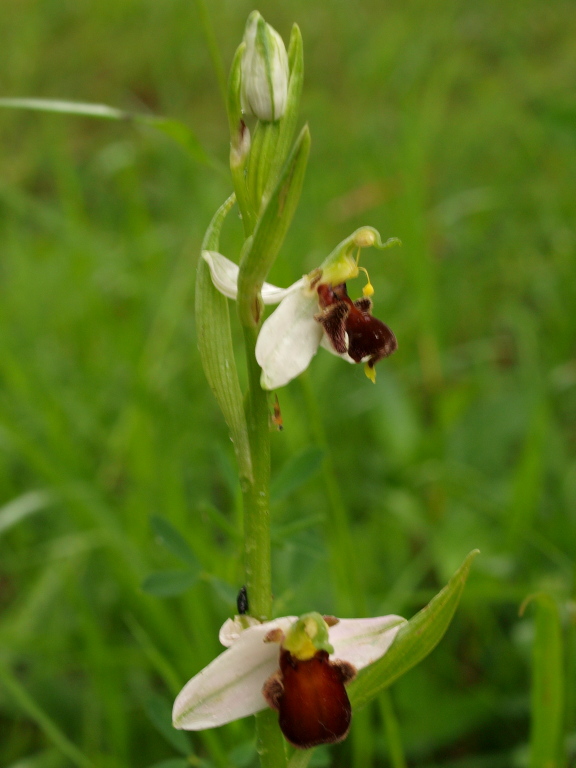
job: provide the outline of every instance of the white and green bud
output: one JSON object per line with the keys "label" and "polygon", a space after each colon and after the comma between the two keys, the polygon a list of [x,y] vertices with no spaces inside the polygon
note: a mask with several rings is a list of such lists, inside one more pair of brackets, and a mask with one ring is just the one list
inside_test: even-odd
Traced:
{"label": "white and green bud", "polygon": [[266,23],[258,11],[253,11],[248,18],[243,39],[246,46],[243,55],[241,69],[241,105],[245,114],[256,116],[260,121],[273,122],[279,120],[283,115],[286,107],[288,91],[289,69],[287,52],[282,38],[271,26]]}

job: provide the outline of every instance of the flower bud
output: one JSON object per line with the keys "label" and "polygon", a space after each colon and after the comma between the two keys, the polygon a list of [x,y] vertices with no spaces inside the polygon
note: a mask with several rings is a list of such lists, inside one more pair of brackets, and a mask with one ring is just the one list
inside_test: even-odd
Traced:
{"label": "flower bud", "polygon": [[242,110],[247,114],[253,115],[263,121],[277,121],[283,116],[287,99],[289,72],[288,58],[282,38],[271,26],[266,23],[258,11],[253,11],[248,18],[244,35],[244,41],[246,46],[242,61],[241,100]]}

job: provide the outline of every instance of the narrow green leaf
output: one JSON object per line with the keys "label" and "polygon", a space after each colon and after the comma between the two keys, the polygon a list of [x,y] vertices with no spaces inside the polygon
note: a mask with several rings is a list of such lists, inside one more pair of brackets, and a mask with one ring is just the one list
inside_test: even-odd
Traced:
{"label": "narrow green leaf", "polygon": [[545,447],[549,432],[550,418],[546,402],[538,402],[533,409],[522,449],[512,477],[511,490],[507,519],[509,542],[515,542],[526,531],[532,527],[535,514],[539,508],[542,495],[544,491],[545,463],[546,452]]}
{"label": "narrow green leaf", "polygon": [[[238,377],[231,334],[228,301],[214,286],[211,279],[209,267],[203,259],[199,259],[196,284],[196,322],[200,355],[206,377],[229,428],[238,463],[241,484],[252,479],[252,468],[243,400]],[[214,216],[206,233],[202,248],[208,250],[218,250],[220,230],[225,217],[234,203],[233,194],[218,210]]]}
{"label": "narrow green leaf", "polygon": [[126,614],[125,619],[127,625],[134,638],[139,645],[143,653],[147,658],[151,666],[163,681],[167,689],[175,695],[181,688],[182,681],[180,673],[178,673],[172,664],[172,657],[168,658],[163,651],[158,648],[156,642],[132,614]]}
{"label": "narrow green leaf", "polygon": [[319,526],[325,524],[327,519],[325,514],[315,514],[298,518],[285,525],[276,526],[272,525],[272,538],[275,544],[282,545],[288,537],[292,536],[297,533],[315,526]]}
{"label": "narrow green leaf", "polygon": [[105,105],[61,100],[34,98],[0,98],[0,107],[16,108],[47,112],[112,120],[148,126],[165,134],[185,149],[188,154],[197,162],[223,171],[222,166],[205,152],[194,132],[186,124],[174,119],[126,111]]}
{"label": "narrow green leaf", "polygon": [[173,759],[168,759],[157,762],[147,768],[190,768],[190,763],[187,759],[181,758],[171,758]]}
{"label": "narrow green leaf", "polygon": [[0,98],[0,106],[11,108],[20,108],[32,110],[92,117],[115,120],[122,120],[126,121],[136,116],[122,110],[101,104],[87,103],[53,99],[31,98]]}
{"label": "narrow green leaf", "polygon": [[467,557],[462,565],[452,577],[446,587],[433,598],[429,604],[401,627],[389,651],[378,661],[361,671],[357,679],[349,685],[349,695],[353,706],[360,707],[366,704],[429,654],[441,640],[450,623],[460,599],[471,565],[479,550],[474,550]]}
{"label": "narrow green leaf", "polygon": [[154,533],[164,547],[174,555],[187,564],[200,571],[200,566],[194,553],[185,539],[175,527],[165,518],[158,516],[151,516],[150,523]]}
{"label": "narrow green leaf", "polygon": [[208,518],[223,533],[234,541],[241,541],[242,539],[241,531],[232,523],[228,519],[219,509],[212,505],[207,503],[199,505],[198,511]]}
{"label": "narrow green leaf", "polygon": [[226,76],[223,62],[218,43],[206,4],[205,0],[196,0],[196,5],[200,20],[201,29],[206,43],[217,79],[221,95],[225,100],[226,94]]}
{"label": "narrow green leaf", "polygon": [[53,496],[49,493],[44,491],[29,491],[6,503],[0,509],[0,535],[10,528],[29,516],[49,506],[54,500]]}
{"label": "narrow green leaf", "polygon": [[197,582],[199,577],[199,573],[192,571],[183,571],[164,571],[152,573],[147,576],[142,583],[141,587],[143,591],[153,595],[162,597],[175,596],[183,593],[193,586]]}
{"label": "narrow green leaf", "polygon": [[36,724],[46,737],[66,759],[66,764],[73,765],[77,768],[96,768],[95,764],[89,756],[79,749],[58,726],[55,722],[36,701],[20,681],[18,675],[5,665],[4,661],[0,657],[0,682],[2,686],[3,696],[10,696],[30,721]]}
{"label": "narrow green leaf", "polygon": [[324,456],[324,452],[320,449],[316,447],[309,447],[288,461],[282,468],[271,485],[271,500],[275,502],[280,500],[292,493],[300,487],[318,471],[322,463]]}
{"label": "narrow green leaf", "polygon": [[248,327],[256,322],[254,307],[257,295],[281,247],[297,206],[301,193],[310,147],[310,133],[306,125],[301,132],[287,161],[283,168],[276,186],[257,225],[252,239],[247,242],[241,259],[239,279],[239,311],[243,324]]}
{"label": "narrow green leaf", "polygon": [[190,754],[192,750],[188,735],[184,731],[173,728],[172,723],[172,708],[170,702],[162,696],[155,694],[151,694],[145,702],[145,707],[146,713],[150,721],[161,735],[179,752],[186,756]]}
{"label": "narrow green leaf", "polygon": [[531,732],[530,741],[530,768],[558,768],[565,764],[562,755],[562,738],[564,703],[563,641],[560,615],[557,603],[551,596],[545,593],[538,593],[526,598],[520,610],[520,616],[529,603],[535,603],[535,631],[532,660]]}
{"label": "narrow green leaf", "polygon": [[193,132],[184,122],[170,118],[152,116],[137,115],[133,118],[136,123],[148,126],[164,134],[182,147],[192,159],[199,163],[210,167],[225,175],[226,172],[225,166],[206,152]]}

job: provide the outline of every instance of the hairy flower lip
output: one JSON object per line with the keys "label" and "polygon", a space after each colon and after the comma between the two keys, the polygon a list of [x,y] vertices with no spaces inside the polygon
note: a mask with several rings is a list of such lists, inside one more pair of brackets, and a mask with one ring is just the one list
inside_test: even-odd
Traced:
{"label": "hairy flower lip", "polygon": [[[236,620],[226,622],[220,633],[221,638],[229,647],[187,683],[176,699],[173,710],[173,723],[176,728],[190,730],[201,730],[218,726],[255,713],[268,707],[262,692],[263,683],[278,669],[278,645],[264,641],[270,630],[277,628],[286,632],[298,617],[288,616],[241,630],[240,617]],[[384,655],[392,643],[398,630],[405,620],[398,616],[391,615],[366,619],[342,619],[330,629],[330,641],[334,647],[333,658],[350,662],[358,669],[365,667]]]}

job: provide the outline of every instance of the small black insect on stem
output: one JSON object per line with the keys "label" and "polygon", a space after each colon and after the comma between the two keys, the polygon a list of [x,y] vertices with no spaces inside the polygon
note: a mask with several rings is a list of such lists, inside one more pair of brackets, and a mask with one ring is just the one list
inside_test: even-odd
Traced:
{"label": "small black insect on stem", "polygon": [[239,615],[244,615],[248,613],[249,609],[249,605],[247,591],[245,584],[239,591],[237,597],[237,607]]}

